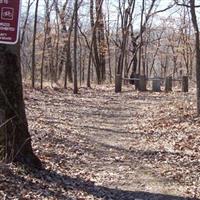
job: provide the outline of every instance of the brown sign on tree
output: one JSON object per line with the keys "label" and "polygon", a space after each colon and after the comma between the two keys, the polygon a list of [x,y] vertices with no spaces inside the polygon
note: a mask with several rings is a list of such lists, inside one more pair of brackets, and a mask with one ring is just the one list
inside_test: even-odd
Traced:
{"label": "brown sign on tree", "polygon": [[20,0],[0,0],[0,43],[11,44],[15,44],[18,40],[19,26],[20,8]]}

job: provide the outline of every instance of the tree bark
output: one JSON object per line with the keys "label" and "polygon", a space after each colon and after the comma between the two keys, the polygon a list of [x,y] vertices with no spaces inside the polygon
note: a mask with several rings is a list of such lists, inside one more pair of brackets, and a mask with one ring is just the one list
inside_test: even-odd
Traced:
{"label": "tree bark", "polygon": [[[95,63],[94,63],[96,71],[97,81],[98,84],[101,84],[101,79],[100,60],[98,50],[97,39],[96,34],[97,24],[100,16],[98,11],[96,22],[94,22],[94,1],[92,0],[90,0],[90,20],[92,31],[92,39],[91,44],[92,42],[91,51],[93,50],[94,52],[94,56],[95,60],[94,58]],[[90,63],[91,65],[91,61],[89,61]],[[90,56],[92,56],[91,54]],[[92,55],[92,52],[91,53]]]}
{"label": "tree bark", "polygon": [[192,21],[195,32],[195,42],[196,58],[196,73],[197,89],[197,114],[200,115],[200,45],[199,41],[200,43],[199,34],[199,29],[198,25],[197,20],[195,9],[195,0],[190,0],[190,10],[192,18]]}
{"label": "tree bark", "polygon": [[99,18],[97,22],[97,31],[98,47],[99,61],[100,67],[99,65],[100,71],[100,76],[101,82],[105,81],[106,77],[106,71],[105,50],[105,45],[106,41],[105,40],[105,36],[104,32],[105,30],[104,19],[101,0],[96,0],[96,16],[99,15]]}
{"label": "tree bark", "polygon": [[21,75],[20,56],[20,49],[19,44],[15,45],[5,45],[1,44],[0,47],[0,118],[1,122],[0,129],[1,136],[0,141],[0,157],[6,162],[20,162],[28,165],[32,167],[41,168],[42,166],[40,161],[35,155],[32,148],[31,143],[31,139],[30,135],[28,131],[28,125],[25,112],[25,107],[23,99],[22,79]]}
{"label": "tree bark", "polygon": [[75,17],[74,30],[74,91],[73,89],[75,95],[76,93],[77,95],[78,91],[77,75],[77,37],[78,21],[78,0],[75,1],[74,10]]}
{"label": "tree bark", "polygon": [[35,70],[36,66],[35,55],[35,46],[36,40],[37,26],[38,10],[39,0],[36,1],[35,9],[35,13],[34,24],[33,34],[33,38],[32,53],[32,88],[35,88]]}
{"label": "tree bark", "polygon": [[121,47],[120,52],[121,50],[120,54],[118,64],[116,76],[115,78],[117,79],[116,81],[115,79],[115,84],[119,85],[115,87],[115,91],[116,93],[121,92],[122,88],[122,82],[121,80],[118,84],[118,80],[117,76],[119,76],[120,75],[122,79],[122,74],[124,66],[124,60],[126,47],[128,35],[128,28],[130,27],[127,27],[128,23],[129,11],[129,9],[126,9],[123,23],[122,32],[122,43],[120,49]]}

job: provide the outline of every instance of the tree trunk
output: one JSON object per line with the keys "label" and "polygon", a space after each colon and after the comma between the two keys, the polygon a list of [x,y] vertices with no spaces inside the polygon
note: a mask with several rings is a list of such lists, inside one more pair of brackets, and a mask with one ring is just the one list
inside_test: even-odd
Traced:
{"label": "tree trunk", "polygon": [[35,44],[36,40],[37,26],[38,10],[38,8],[39,0],[36,1],[35,11],[34,26],[33,34],[33,38],[32,53],[32,88],[35,88],[35,70],[36,66],[35,59]]}
{"label": "tree trunk", "polygon": [[[71,19],[70,24],[68,31],[68,34],[66,44],[64,46],[63,51],[64,55],[66,55],[65,67],[64,84],[64,88],[67,89],[67,80],[68,78],[70,82],[73,82],[72,72],[72,68],[71,51],[71,37],[73,29],[74,17],[74,11]],[[64,25],[64,31],[66,27]]]}
{"label": "tree trunk", "polygon": [[[120,52],[121,50],[118,63],[117,71],[116,76],[117,74],[118,76],[120,75],[122,79],[122,75],[124,64],[124,59],[126,47],[128,35],[128,29],[129,27],[127,26],[128,24],[129,11],[128,8],[125,12],[123,27],[122,34],[123,35],[122,38],[122,42]],[[115,84],[117,84],[117,86],[115,86],[115,91],[116,93],[121,92],[122,88],[122,81],[119,82],[116,80],[118,80],[117,76],[116,77]]]}
{"label": "tree trunk", "polygon": [[99,65],[101,76],[101,80],[102,82],[105,81],[106,77],[106,69],[105,64],[106,66],[105,55],[105,42],[106,44],[104,30],[105,30],[104,19],[103,13],[101,0],[96,0],[96,16],[100,15],[99,16],[99,18],[97,22],[97,31],[98,47],[99,61],[100,67]]}
{"label": "tree trunk", "polygon": [[28,4],[27,8],[26,15],[22,29],[21,28],[22,31],[20,39],[20,43],[22,46],[25,37],[26,29],[26,28],[28,21],[30,10],[33,3],[34,2],[32,2],[29,0],[28,1],[27,5]]}
{"label": "tree trunk", "polygon": [[73,89],[75,95],[76,93],[77,95],[78,91],[77,75],[77,37],[78,21],[78,0],[75,1],[74,10],[75,17],[74,30],[74,91]]}
{"label": "tree trunk", "polygon": [[[141,70],[142,58],[143,41],[143,34],[142,30],[143,26],[143,18],[145,6],[145,1],[143,0],[142,3],[141,19],[140,26],[141,33],[140,34],[140,41],[139,56],[139,63],[138,70],[139,74],[141,74]],[[144,68],[142,71],[142,75],[146,75],[144,73]]]}
{"label": "tree trunk", "polygon": [[195,42],[196,58],[196,73],[197,89],[197,114],[200,115],[200,45],[199,41],[200,43],[199,36],[199,29],[198,25],[197,20],[195,9],[195,0],[190,0],[190,8],[192,19],[193,26],[195,31]]}
{"label": "tree trunk", "polygon": [[[91,52],[93,48],[94,52],[94,56],[95,60],[94,58],[95,63],[94,64],[96,69],[97,83],[100,84],[102,80],[101,79],[100,61],[98,51],[97,39],[96,34],[96,30],[97,24],[95,24],[94,19],[94,11],[93,13],[94,5],[94,1],[92,0],[90,0],[90,21],[93,34],[92,37],[92,45]],[[98,23],[98,19],[99,20],[98,18],[96,23]],[[98,17],[99,19],[99,15],[98,13]]]}
{"label": "tree trunk", "polygon": [[40,160],[34,155],[31,144],[31,139],[30,135],[28,131],[28,126],[25,111],[25,107],[23,99],[22,82],[21,74],[20,57],[19,53],[20,49],[19,45],[5,45],[1,44],[0,47],[0,110],[0,117],[1,123],[0,130],[1,134],[0,143],[1,150],[0,151],[0,157],[6,162],[20,162],[28,165],[32,167],[41,168],[42,166]]}
{"label": "tree trunk", "polygon": [[44,72],[45,54],[46,48],[47,35],[49,24],[48,15],[49,15],[48,11],[49,13],[49,1],[47,1],[46,4],[45,22],[44,27],[44,38],[42,50],[42,57],[41,61],[40,76],[41,76],[40,83],[40,88],[43,89]]}

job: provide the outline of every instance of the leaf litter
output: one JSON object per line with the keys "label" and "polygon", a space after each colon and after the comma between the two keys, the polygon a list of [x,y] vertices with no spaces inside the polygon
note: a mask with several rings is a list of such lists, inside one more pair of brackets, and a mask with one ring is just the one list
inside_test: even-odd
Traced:
{"label": "leaf litter", "polygon": [[200,198],[200,119],[195,114],[195,91],[186,94],[178,92],[167,93],[137,92],[127,86],[121,94],[115,94],[113,86],[97,86],[92,89],[81,88],[79,95],[74,95],[71,91],[47,89],[37,90],[25,89],[26,112],[29,123],[29,129],[32,137],[34,150],[45,166],[45,170],[38,171],[29,169],[11,164],[0,164],[0,199],[55,199],[78,200],[102,199],[111,200],[134,200],[138,199],[149,200],[172,200],[195,199]]}

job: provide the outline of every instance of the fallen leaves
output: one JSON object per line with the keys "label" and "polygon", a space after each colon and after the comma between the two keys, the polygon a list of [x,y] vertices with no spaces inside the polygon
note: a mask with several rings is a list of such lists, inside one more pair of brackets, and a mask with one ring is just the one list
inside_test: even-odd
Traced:
{"label": "fallen leaves", "polygon": [[200,174],[200,119],[195,116],[194,93],[184,94],[175,92],[166,94],[164,93],[136,92],[126,87],[124,92],[116,95],[112,86],[98,86],[92,90],[81,87],[80,95],[73,95],[71,91],[67,92],[63,90],[42,90],[44,91],[25,89],[25,95],[29,127],[33,141],[33,148],[45,165],[46,170],[40,171],[32,171],[12,165],[2,165],[0,176],[0,199],[46,199],[83,200],[95,199],[102,200],[163,199],[176,199],[176,196],[200,197],[198,189],[198,178]]}

